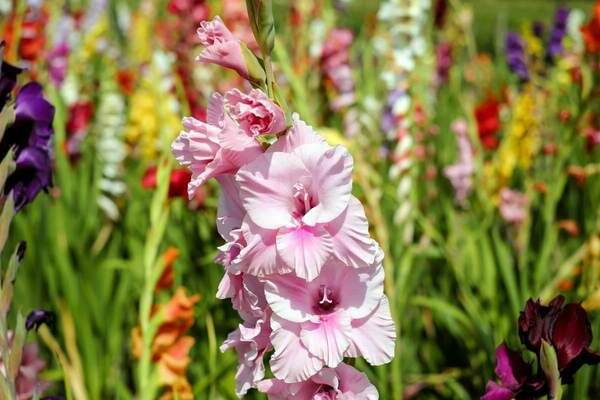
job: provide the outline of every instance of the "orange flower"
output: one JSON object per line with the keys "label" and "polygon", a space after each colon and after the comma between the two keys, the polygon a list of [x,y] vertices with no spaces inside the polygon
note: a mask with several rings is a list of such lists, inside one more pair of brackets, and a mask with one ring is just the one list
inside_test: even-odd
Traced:
{"label": "orange flower", "polygon": [[588,24],[582,27],[581,30],[586,46],[587,51],[590,53],[600,53],[600,1],[597,2],[594,8],[594,13],[591,19]]}
{"label": "orange flower", "polygon": [[164,261],[164,268],[162,273],[156,285],[155,291],[163,289],[168,289],[172,287],[174,279],[174,272],[173,265],[175,261],[176,261],[180,254],[179,250],[173,246],[169,246],[162,256]]}
{"label": "orange flower", "polygon": [[[193,337],[185,335],[193,323],[194,315],[193,310],[194,306],[200,299],[200,295],[187,296],[185,289],[181,286],[167,303],[154,307],[152,314],[161,313],[162,322],[154,338],[152,345],[152,359],[158,369],[160,384],[167,387],[165,393],[161,396],[161,400],[179,399],[184,400],[193,399],[193,393],[186,376],[188,366],[190,362],[189,353],[195,342]],[[135,358],[140,358],[143,351],[143,345],[140,328],[136,327],[132,332],[132,352]],[[173,260],[178,254],[177,249],[165,252],[166,261]]]}
{"label": "orange flower", "polygon": [[574,220],[562,220],[558,222],[558,224],[559,228],[564,231],[568,234],[573,237],[575,237],[579,235],[579,228],[577,224]]}
{"label": "orange flower", "polygon": [[16,50],[17,57],[32,62],[36,61],[44,48],[46,36],[44,30],[47,24],[48,16],[48,12],[44,9],[37,9],[29,8],[23,17],[19,31],[20,37],[15,38],[15,23],[17,19],[14,13],[10,15],[4,28],[4,37],[6,41],[6,54],[11,55]]}

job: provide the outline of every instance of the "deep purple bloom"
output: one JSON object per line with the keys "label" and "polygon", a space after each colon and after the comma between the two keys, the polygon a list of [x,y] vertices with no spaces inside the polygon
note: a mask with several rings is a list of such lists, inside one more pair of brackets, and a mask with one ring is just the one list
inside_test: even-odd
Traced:
{"label": "deep purple bloom", "polygon": [[534,35],[538,38],[543,38],[545,30],[545,27],[543,22],[539,21],[534,21],[536,22],[533,22],[532,30]]}
{"label": "deep purple bloom", "polygon": [[518,76],[523,81],[529,81],[529,75],[523,41],[519,35],[513,32],[509,32],[506,37],[506,52],[507,62],[510,70]]}
{"label": "deep purple bloom", "polygon": [[42,324],[45,324],[51,327],[54,323],[55,317],[54,312],[42,309],[37,309],[30,312],[26,319],[25,326],[28,331],[34,329],[37,331]]}
{"label": "deep purple bloom", "polygon": [[17,76],[24,70],[6,62],[2,61],[1,53],[4,46],[3,41],[0,45],[0,61],[1,65],[0,70],[0,110],[2,110],[10,98],[12,90],[13,90],[17,82]]}
{"label": "deep purple bloom", "polygon": [[554,21],[550,35],[548,50],[548,56],[553,59],[561,53],[563,49],[562,43],[563,39],[566,34],[567,30],[567,23],[570,10],[564,7],[560,7],[555,14]]}
{"label": "deep purple bloom", "polygon": [[19,210],[34,199],[37,194],[51,185],[51,174],[50,141],[53,133],[52,124],[54,113],[54,107],[43,97],[42,88],[37,82],[30,82],[23,87],[17,95],[15,109],[15,120],[6,130],[0,144],[0,159],[3,159],[12,147],[15,152],[16,169],[8,178],[4,190],[7,195],[12,189],[15,202],[15,209]]}
{"label": "deep purple bloom", "polygon": [[438,29],[440,29],[444,26],[448,10],[448,0],[437,0],[434,10],[434,26]]}
{"label": "deep purple bloom", "polygon": [[535,399],[548,393],[544,381],[541,377],[533,375],[531,366],[524,361],[519,353],[510,349],[504,342],[496,348],[496,362],[495,373],[501,382],[489,381],[486,386],[486,391],[480,400],[512,400],[510,399],[524,400]]}
{"label": "deep purple bloom", "polygon": [[558,296],[546,307],[539,302],[529,299],[519,318],[519,333],[523,344],[529,349],[539,355],[542,339],[551,344],[556,351],[561,378],[564,383],[568,383],[572,381],[573,374],[584,364],[594,365],[600,363],[600,353],[590,350],[589,346],[592,340],[592,333],[590,323],[586,312],[579,303],[571,303],[564,305],[565,300],[563,296]]}

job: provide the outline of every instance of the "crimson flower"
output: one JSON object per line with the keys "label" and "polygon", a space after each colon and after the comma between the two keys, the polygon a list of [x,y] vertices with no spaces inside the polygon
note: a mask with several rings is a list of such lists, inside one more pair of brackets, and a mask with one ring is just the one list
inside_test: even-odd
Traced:
{"label": "crimson flower", "polygon": [[500,128],[500,117],[499,119],[500,102],[491,94],[485,101],[477,106],[475,110],[475,116],[477,124],[479,138],[484,148],[490,150],[497,149],[499,142],[496,134]]}
{"label": "crimson flower", "polygon": [[[171,173],[169,185],[169,190],[168,194],[169,198],[177,198],[175,197],[187,198],[187,187],[192,175],[185,169],[181,168],[179,169],[174,169]],[[157,187],[157,166],[152,166],[147,168],[141,181],[142,187],[146,189],[153,189]]]}

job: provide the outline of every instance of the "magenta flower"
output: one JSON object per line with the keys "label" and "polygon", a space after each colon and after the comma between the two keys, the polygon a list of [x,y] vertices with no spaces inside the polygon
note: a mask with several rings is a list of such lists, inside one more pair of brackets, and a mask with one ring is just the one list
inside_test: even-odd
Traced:
{"label": "magenta flower", "polygon": [[271,360],[271,369],[277,378],[289,383],[304,381],[326,366],[332,368],[338,367],[345,356],[354,357],[361,355],[371,364],[380,365],[390,361],[394,354],[395,330],[387,299],[383,293],[383,269],[380,263],[382,255],[375,266],[364,268],[349,268],[338,261],[330,261],[323,268],[317,278],[309,282],[291,275],[275,275],[266,280],[265,291],[267,301],[273,312],[271,327],[273,331],[271,339],[275,352]]}
{"label": "magenta flower", "polygon": [[496,365],[495,372],[501,383],[499,384],[493,381],[489,381],[486,387],[486,391],[480,400],[506,400],[517,399],[522,400],[539,398],[548,392],[545,389],[545,383],[543,379],[532,374],[531,366],[524,361],[519,353],[510,349],[504,342],[496,350]]}
{"label": "magenta flower", "polygon": [[331,399],[364,400],[376,400],[379,398],[377,390],[368,380],[365,374],[361,373],[347,364],[341,363],[334,369],[325,368],[306,381],[301,383],[289,383],[276,379],[269,379],[259,382],[257,386],[258,390],[268,395],[269,400],[327,400]]}
{"label": "magenta flower", "polygon": [[[247,243],[259,243],[261,253],[267,251],[272,256],[270,260],[261,259],[261,263],[249,261],[245,271],[260,276],[265,276],[275,272],[286,273],[292,270],[300,277],[310,281],[317,277],[322,266],[333,256],[350,266],[359,267],[373,263],[376,248],[374,242],[369,236],[367,220],[361,203],[351,195],[352,182],[351,175],[353,162],[349,153],[341,147],[331,147],[321,143],[302,144],[287,152],[277,151],[286,145],[284,141],[281,145],[276,144],[249,164],[240,169],[236,177],[243,206],[247,213],[242,230]],[[309,128],[296,120],[290,136]],[[277,256],[284,263],[277,263]],[[309,133],[305,133],[306,137],[311,137]],[[245,252],[251,251],[248,247]]]}
{"label": "magenta flower", "polygon": [[224,24],[221,18],[217,16],[211,21],[202,21],[197,31],[200,42],[205,48],[197,58],[200,62],[219,65],[225,68],[232,69],[245,79],[249,80],[250,78],[243,51],[242,52],[241,42],[237,39],[234,36]]}
{"label": "magenta flower", "polygon": [[285,117],[280,108],[269,100],[263,93],[255,89],[248,94],[244,94],[235,89],[226,93],[224,97],[219,94],[214,94],[210,99],[207,111],[207,122],[202,122],[191,117],[183,118],[184,129],[172,145],[172,151],[180,164],[189,168],[192,173],[192,178],[188,187],[188,193],[191,199],[199,187],[212,177],[235,173],[242,166],[250,162],[264,152],[261,145],[256,139],[259,135],[277,133],[285,128]]}

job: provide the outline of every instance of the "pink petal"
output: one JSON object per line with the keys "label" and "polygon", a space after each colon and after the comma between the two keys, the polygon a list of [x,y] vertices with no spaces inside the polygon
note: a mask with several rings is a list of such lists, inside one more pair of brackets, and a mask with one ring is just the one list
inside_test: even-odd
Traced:
{"label": "pink petal", "polygon": [[359,200],[351,196],[349,204],[346,210],[334,220],[326,226],[326,230],[330,233],[333,239],[333,247],[335,256],[345,264],[355,268],[359,268],[371,265],[374,261],[377,248],[377,243],[369,236],[368,222],[362,205]]}
{"label": "pink petal", "polygon": [[296,272],[296,275],[308,281],[315,279],[323,266],[333,252],[332,239],[328,232],[321,227],[315,227],[301,226],[303,227],[284,228],[280,229],[277,235],[276,245],[278,254],[284,262]]}
{"label": "pink petal", "polygon": [[231,240],[232,238],[230,234],[232,230],[240,228],[245,215],[245,211],[242,206],[241,200],[239,194],[239,189],[236,181],[234,175],[220,175],[217,179],[220,184],[221,191],[220,193],[217,214],[217,229],[222,238],[226,240]]}
{"label": "pink petal", "polygon": [[272,327],[271,342],[275,350],[270,361],[271,369],[274,375],[285,382],[289,383],[305,381],[319,371],[323,366],[323,361],[311,355],[302,344],[300,338],[300,325],[285,320],[273,315],[271,319],[271,329]]}
{"label": "pink petal", "polygon": [[350,318],[342,313],[334,313],[322,317],[318,323],[308,322],[303,323],[300,338],[302,343],[311,354],[324,361],[325,365],[334,368],[343,360],[344,353],[350,344],[348,337],[351,330],[350,322]]}
{"label": "pink petal", "polygon": [[364,319],[352,321],[352,328],[351,337],[352,345],[347,355],[350,356],[355,356],[355,351],[366,359],[371,365],[381,365],[391,361],[394,355],[396,335],[394,323],[391,314],[387,298],[383,297],[377,309],[371,314]]}
{"label": "pink petal", "polygon": [[224,122],[224,126],[218,137],[224,159],[236,167],[239,168],[255,160],[263,151],[262,146],[252,137],[244,133],[235,123],[230,117],[225,117]]}
{"label": "pink petal", "polygon": [[222,122],[224,116],[223,107],[223,96],[218,93],[213,93],[210,98],[208,103],[207,110],[207,124],[215,126],[220,126]]}
{"label": "pink petal", "polygon": [[383,292],[384,272],[382,265],[380,263],[378,266],[358,269],[351,269],[357,273],[346,272],[341,279],[339,284],[341,288],[342,298],[340,304],[353,319],[361,319],[366,317],[374,311],[379,305],[381,300],[384,296]]}
{"label": "pink petal", "polygon": [[302,220],[305,224],[313,226],[317,223],[326,223],[330,222],[340,215],[347,207],[350,199],[352,187],[352,175],[353,161],[349,153],[341,146],[329,149],[322,145],[302,145],[293,151],[300,158],[312,177],[311,191],[315,191],[318,204],[305,214]]}
{"label": "pink petal", "polygon": [[312,293],[307,282],[290,274],[284,275],[276,275],[271,277],[265,281],[265,293],[267,301],[274,314],[289,321],[301,323],[311,319],[318,321],[313,313],[312,306]]}
{"label": "pink petal", "polygon": [[280,137],[273,145],[269,147],[268,152],[284,152],[289,153],[299,146],[306,144],[321,144],[326,145],[325,140],[315,132],[313,128],[302,121],[296,112],[292,116],[293,123],[291,128],[288,133]]}
{"label": "pink petal", "polygon": [[252,222],[250,218],[246,218],[242,228],[242,232],[247,244],[240,254],[242,269],[249,274],[261,277],[271,275],[276,273],[281,274],[292,272],[292,268],[288,267],[282,262],[277,253],[276,244],[276,238],[277,230],[271,230],[262,228]]}
{"label": "pink petal", "polygon": [[197,58],[197,60],[203,63],[220,65],[221,66],[236,71],[239,75],[245,79],[249,79],[249,76],[244,57],[240,44],[237,40],[231,40],[212,44],[204,49]]}
{"label": "pink petal", "polygon": [[240,169],[236,177],[240,187],[240,193],[244,207],[254,223],[266,229],[276,229],[289,224],[293,221],[292,214],[295,210],[293,185],[300,180],[310,176],[298,158],[290,154],[284,153],[267,153],[259,156],[256,160]]}
{"label": "pink petal", "polygon": [[354,368],[342,362],[335,370],[338,376],[340,383],[339,389],[342,393],[341,400],[349,400],[353,399],[360,400],[377,400],[379,397],[377,390],[369,381],[366,375],[360,372]]}

